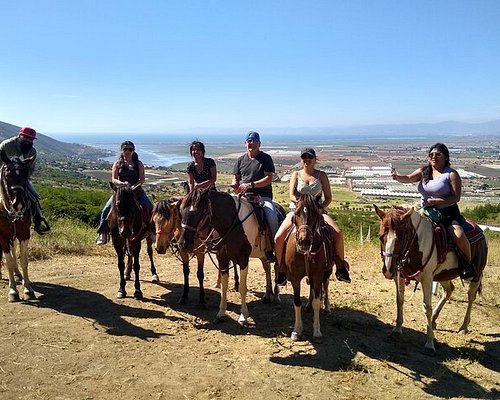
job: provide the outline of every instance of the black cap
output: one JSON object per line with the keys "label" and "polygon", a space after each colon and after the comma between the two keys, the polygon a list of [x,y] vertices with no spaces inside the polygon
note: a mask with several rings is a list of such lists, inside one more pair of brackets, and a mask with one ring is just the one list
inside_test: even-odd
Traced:
{"label": "black cap", "polygon": [[315,158],[316,156],[315,150],[312,148],[304,148],[301,152],[301,157],[306,154],[307,154]]}

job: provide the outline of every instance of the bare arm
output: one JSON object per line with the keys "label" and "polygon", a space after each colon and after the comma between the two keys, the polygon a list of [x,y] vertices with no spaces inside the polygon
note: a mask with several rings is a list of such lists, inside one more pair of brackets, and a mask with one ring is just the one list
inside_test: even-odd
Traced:
{"label": "bare arm", "polygon": [[320,178],[322,186],[324,200],[321,206],[325,210],[331,202],[332,200],[332,196],[330,184],[328,177],[322,170],[320,173]]}
{"label": "bare arm", "polygon": [[128,184],[128,182],[123,182],[119,180],[118,174],[119,170],[118,161],[115,161],[115,162],[112,167],[112,174],[111,181],[114,185],[119,186],[123,186]]}
{"label": "bare arm", "polygon": [[295,171],[294,173],[293,171],[290,181],[289,188],[289,192],[290,200],[295,203],[297,203],[298,199],[297,198],[297,193],[298,195],[297,188],[298,176],[299,172]]}
{"label": "bare arm", "polygon": [[408,175],[398,175],[395,170],[392,170],[391,174],[392,178],[393,179],[401,183],[409,183],[418,182],[421,180],[422,176],[421,168],[419,168],[415,170],[415,171]]}

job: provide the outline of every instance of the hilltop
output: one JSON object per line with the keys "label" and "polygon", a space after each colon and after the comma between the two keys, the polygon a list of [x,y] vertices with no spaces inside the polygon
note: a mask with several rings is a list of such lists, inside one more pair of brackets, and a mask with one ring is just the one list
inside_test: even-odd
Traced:
{"label": "hilltop", "polygon": [[[107,151],[98,149],[93,147],[75,143],[68,143],[56,140],[39,132],[37,132],[36,148],[38,153],[43,154],[45,158],[49,158],[52,159],[64,157],[77,158],[95,160],[109,155]],[[20,127],[0,121],[0,141],[17,135],[19,131]]]}

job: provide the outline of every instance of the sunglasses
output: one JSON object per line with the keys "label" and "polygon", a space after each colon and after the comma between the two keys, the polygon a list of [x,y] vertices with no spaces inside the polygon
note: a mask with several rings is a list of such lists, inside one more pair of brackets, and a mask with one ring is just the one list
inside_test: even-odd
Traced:
{"label": "sunglasses", "polygon": [[301,156],[301,159],[305,160],[306,159],[311,159],[315,158],[311,155],[309,154],[305,154]]}
{"label": "sunglasses", "polygon": [[438,157],[444,156],[443,155],[443,153],[437,152],[432,152],[434,153],[429,153],[429,158]]}
{"label": "sunglasses", "polygon": [[255,139],[248,139],[244,141],[247,143],[259,143],[259,141]]}
{"label": "sunglasses", "polygon": [[122,148],[122,151],[130,151],[130,152],[134,151],[134,148],[130,147],[126,147]]}

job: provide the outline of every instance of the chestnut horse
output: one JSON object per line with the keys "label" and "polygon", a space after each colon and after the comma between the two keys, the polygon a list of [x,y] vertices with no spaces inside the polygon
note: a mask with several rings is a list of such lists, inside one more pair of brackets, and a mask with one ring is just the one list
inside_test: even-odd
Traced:
{"label": "chestnut horse", "polygon": [[[452,279],[459,277],[461,271],[459,267],[457,253],[453,250],[448,250],[444,259],[440,259],[434,235],[434,228],[429,219],[412,208],[394,207],[385,212],[374,205],[375,211],[381,220],[380,227],[381,254],[383,265],[382,272],[386,278],[395,280],[396,285],[397,315],[396,325],[392,333],[402,334],[404,296],[405,282],[413,279],[421,283],[423,294],[423,307],[427,320],[427,340],[423,351],[431,354],[435,354],[434,339],[434,330],[440,312],[454,290]],[[466,333],[469,325],[472,305],[477,295],[481,291],[483,270],[486,264],[488,251],[485,237],[480,228],[476,226],[477,233],[474,243],[471,243],[472,261],[476,268],[476,275],[469,284],[468,295],[468,304],[465,316],[459,332]],[[434,310],[432,310],[432,286],[433,281],[439,282],[443,288],[443,294]]]}
{"label": "chestnut horse", "polygon": [[152,241],[149,220],[144,220],[142,208],[137,200],[133,191],[127,186],[117,186],[110,184],[114,191],[112,207],[108,219],[108,224],[112,240],[118,259],[118,266],[120,277],[120,283],[117,295],[118,298],[126,297],[125,287],[126,283],[125,260],[125,254],[128,258],[128,265],[132,265],[135,277],[134,285],[135,287],[134,298],[139,299],[143,299],[143,294],[141,290],[139,277],[140,265],[139,257],[140,253],[142,240],[146,238],[148,246],[148,253],[151,263],[151,269],[154,282],[156,273],[152,256]]}
{"label": "chestnut horse", "polygon": [[[179,208],[181,200],[177,199],[168,200],[164,199],[155,204],[152,214],[152,220],[155,226],[156,234],[155,248],[158,254],[165,254],[168,248],[173,248],[175,243],[177,243],[181,234],[181,220]],[[201,239],[198,236],[195,240],[194,249],[191,253],[183,250],[179,250],[179,256],[183,266],[184,284],[183,294],[177,303],[184,304],[187,302],[189,290],[189,262],[192,254],[196,256],[197,260],[197,276],[199,284],[199,304],[204,306],[206,303],[204,285],[204,269],[205,247]]]}
{"label": "chestnut horse", "polygon": [[0,170],[0,257],[4,253],[9,277],[9,289],[8,298],[9,302],[21,301],[16,285],[15,275],[19,274],[15,244],[17,239],[19,246],[19,255],[22,272],[22,282],[24,286],[24,300],[35,300],[36,296],[30,282],[28,270],[28,245],[30,237],[31,217],[30,201],[27,192],[29,170],[25,160],[19,157],[7,158],[2,154],[3,165]]}
{"label": "chestnut horse", "polygon": [[331,311],[331,306],[329,301],[328,292],[329,281],[332,271],[334,255],[331,227],[325,223],[315,197],[309,194],[304,194],[299,197],[292,220],[292,226],[286,241],[284,259],[286,267],[287,278],[292,284],[294,295],[295,325],[290,338],[294,341],[298,341],[303,332],[303,325],[301,311],[301,303],[300,292],[302,279],[306,276],[310,287],[310,294],[309,301],[312,305],[314,313],[313,320],[313,337],[317,339],[321,338],[320,318],[321,299],[324,295],[324,306],[327,311]]}
{"label": "chestnut horse", "polygon": [[182,221],[182,232],[179,242],[180,248],[186,251],[192,251],[195,247],[195,239],[198,232],[207,225],[218,233],[218,237],[215,241],[207,240],[206,245],[210,244],[210,249],[215,251],[222,275],[221,299],[219,306],[219,311],[214,322],[219,322],[225,318],[227,303],[228,273],[231,260],[240,267],[240,281],[239,290],[241,298],[241,310],[238,322],[242,325],[247,325],[249,314],[246,302],[249,257],[260,258],[266,274],[266,292],[263,301],[268,302],[274,300],[275,294],[272,287],[270,263],[265,259],[265,239],[259,231],[259,224],[253,207],[246,198],[212,190],[201,190],[195,189],[188,194],[181,203],[180,210]]}

